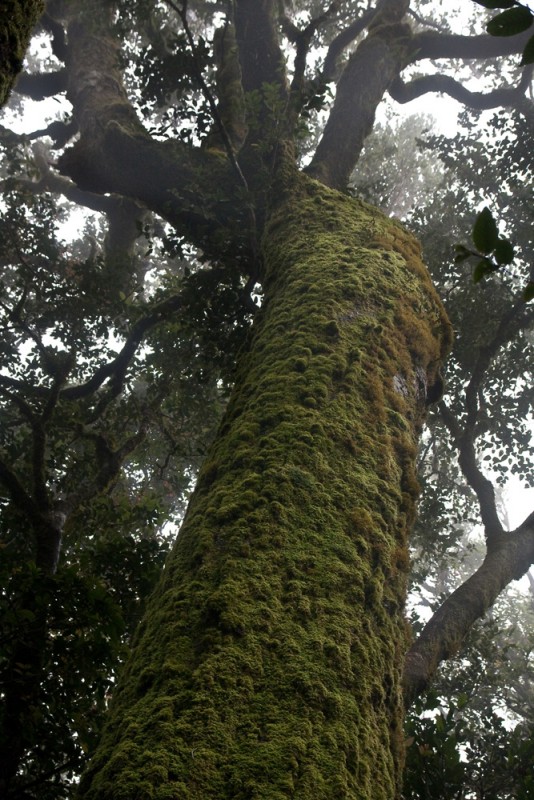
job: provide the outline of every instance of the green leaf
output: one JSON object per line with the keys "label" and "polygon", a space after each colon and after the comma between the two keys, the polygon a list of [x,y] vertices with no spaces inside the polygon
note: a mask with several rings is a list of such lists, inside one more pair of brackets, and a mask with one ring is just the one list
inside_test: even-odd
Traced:
{"label": "green leaf", "polygon": [[491,10],[500,9],[506,9],[511,8],[516,5],[515,0],[474,0],[477,4]]}
{"label": "green leaf", "polygon": [[475,221],[472,233],[473,242],[479,251],[484,254],[491,253],[497,245],[499,237],[496,223],[489,209],[486,206],[478,215]]}
{"label": "green leaf", "polygon": [[499,265],[511,264],[514,258],[514,247],[508,240],[500,238],[497,243],[494,250],[495,257]]}
{"label": "green leaf", "polygon": [[527,302],[528,302],[534,298],[534,281],[530,281],[527,285],[523,293],[523,299]]}
{"label": "green leaf", "polygon": [[531,36],[526,45],[522,55],[521,66],[529,64],[534,63],[534,36]]}
{"label": "green leaf", "polygon": [[530,27],[534,19],[532,13],[529,9],[522,6],[518,6],[509,9],[496,16],[487,24],[486,29],[492,36],[511,36],[522,32]]}

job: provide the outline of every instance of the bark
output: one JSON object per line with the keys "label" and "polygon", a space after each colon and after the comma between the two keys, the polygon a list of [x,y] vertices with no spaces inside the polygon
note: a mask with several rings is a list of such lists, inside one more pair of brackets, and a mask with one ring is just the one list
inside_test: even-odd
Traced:
{"label": "bark", "polygon": [[425,389],[432,384],[450,339],[449,325],[410,235],[378,212],[288,169],[278,187],[263,238],[266,300],[255,322],[250,347],[241,362],[234,392],[218,436],[202,470],[182,531],[137,637],[132,656],[115,697],[101,744],[82,783],[81,798],[114,798],[246,798],[318,800],[335,797],[388,800],[397,796],[402,759],[400,676],[407,637],[403,612],[408,562],[407,541],[418,489],[414,471],[418,432],[425,412]]}
{"label": "bark", "polygon": [[23,60],[30,41],[32,31],[42,15],[44,8],[44,0],[3,0],[0,18],[0,107],[6,103],[17,76],[22,68]]}
{"label": "bark", "polygon": [[147,134],[130,103],[123,85],[118,58],[119,50],[117,42],[110,33],[104,7],[96,21],[85,17],[93,13],[91,9],[84,11],[73,3],[73,19],[68,25],[69,50],[67,59],[68,77],[67,99],[72,103],[80,138],[74,146],[64,151],[59,161],[60,171],[72,179],[79,188],[97,193],[110,192],[137,200],[165,219],[208,255],[220,258],[227,256],[224,247],[229,238],[227,229],[234,228],[236,244],[230,257],[235,260],[249,255],[248,235],[249,224],[246,211],[236,215],[235,193],[243,191],[225,154],[217,151],[190,147],[178,141],[157,142]]}
{"label": "bark", "polygon": [[351,173],[363,148],[364,142],[372,129],[377,106],[393,81],[398,77],[413,55],[413,37],[409,25],[402,22],[407,6],[402,0],[385,0],[379,6],[379,12],[374,17],[367,37],[358,47],[349,60],[337,84],[335,101],[313,159],[307,172],[327,185],[342,190],[346,188]]}

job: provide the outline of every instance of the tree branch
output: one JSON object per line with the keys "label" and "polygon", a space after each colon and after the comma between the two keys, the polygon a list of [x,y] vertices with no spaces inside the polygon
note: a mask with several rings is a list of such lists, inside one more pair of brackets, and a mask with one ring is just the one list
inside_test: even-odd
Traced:
{"label": "tree branch", "polygon": [[478,465],[475,447],[475,442],[478,435],[477,428],[479,417],[479,395],[482,389],[488,368],[502,346],[509,342],[518,332],[529,325],[534,315],[534,310],[520,298],[503,316],[492,339],[485,345],[479,348],[478,356],[465,392],[465,418],[462,426],[442,400],[438,407],[444,421],[452,435],[459,452],[459,463],[467,482],[475,492],[478,500],[488,548],[492,548],[495,542],[499,543],[503,530],[497,511],[493,485],[483,474]]}
{"label": "tree branch", "polygon": [[461,103],[469,107],[482,110],[498,107],[516,106],[526,90],[532,77],[532,66],[523,70],[521,79],[517,87],[512,88],[504,87],[487,93],[470,91],[452,77],[439,74],[423,76],[406,83],[399,77],[390,86],[389,93],[394,100],[402,104],[407,103],[429,92],[446,94]]}
{"label": "tree branch", "polygon": [[244,92],[259,91],[266,84],[277,85],[281,95],[287,97],[287,89],[285,81],[285,60],[278,41],[277,20],[277,3],[272,0],[234,0],[234,15],[236,34],[243,79]]}
{"label": "tree branch", "polygon": [[339,0],[333,0],[325,11],[317,17],[311,20],[305,28],[301,30],[287,19],[286,15],[283,18],[287,23],[285,30],[290,32],[288,37],[296,47],[296,51],[294,67],[294,75],[291,87],[291,91],[292,95],[297,96],[301,94],[304,84],[305,71],[307,58],[313,37],[321,26],[335,13],[339,10]]}
{"label": "tree branch", "polygon": [[66,91],[67,87],[67,72],[64,68],[55,72],[47,73],[22,73],[19,77],[16,83],[15,88],[16,93],[29,97],[34,100],[39,101]]}
{"label": "tree branch", "polygon": [[534,512],[514,532],[501,534],[498,544],[488,552],[480,568],[452,594],[434,614],[406,655],[404,678],[404,696],[407,707],[427,688],[440,663],[454,655],[474,623],[486,613],[501,592],[511,581],[521,579],[534,561]]}
{"label": "tree branch", "polygon": [[[80,140],[60,156],[58,167],[61,173],[68,176],[82,189],[100,193],[112,192],[138,200],[167,220],[210,256],[223,260],[227,255],[220,239],[227,242],[235,264],[236,238],[245,257],[249,250],[247,238],[243,233],[244,226],[236,221],[235,204],[242,188],[230,163],[218,153],[192,147],[178,140],[154,141],[144,129],[134,111],[122,83],[117,44],[110,34],[110,6],[102,0],[87,6],[73,0],[65,7],[71,18],[68,28],[68,69],[69,79],[67,95],[80,131]],[[222,233],[217,240],[217,246],[211,244],[216,233]],[[225,200],[221,201],[221,187],[225,187]]]}
{"label": "tree branch", "polygon": [[137,321],[133,326],[121,350],[115,359],[100,367],[89,380],[82,384],[63,388],[60,393],[61,397],[71,400],[75,400],[93,394],[107,378],[113,378],[113,388],[122,387],[127,368],[146,332],[153,327],[181,308],[183,304],[182,296],[177,295],[166,299],[154,307],[151,313]]}
{"label": "tree branch", "polygon": [[472,429],[467,426],[462,430],[457,420],[445,403],[441,401],[438,406],[442,418],[446,426],[453,436],[459,455],[459,461],[462,472],[468,484],[476,494],[479,505],[481,519],[484,526],[485,534],[488,545],[503,533],[503,528],[498,516],[494,488],[492,482],[484,476],[478,465],[474,442],[474,434]]}
{"label": "tree branch", "polygon": [[370,28],[367,38],[362,41],[349,59],[338,83],[335,100],[322,136],[312,161],[306,171],[324,184],[340,190],[344,190],[363,147],[365,139],[373,127],[376,109],[389,87],[408,63],[412,50],[412,36],[410,28],[402,22],[408,3],[383,0]]}
{"label": "tree branch", "polygon": [[41,523],[41,514],[36,504],[33,499],[26,491],[21,481],[3,459],[0,459],[0,480],[8,491],[16,508],[26,516],[34,523]]}
{"label": "tree branch", "polygon": [[424,59],[437,59],[441,58],[450,59],[462,59],[466,60],[494,58],[522,53],[527,42],[531,35],[530,30],[514,36],[497,37],[486,34],[471,36],[438,33],[434,31],[425,31],[414,35],[413,41],[414,49],[410,64]]}
{"label": "tree branch", "polygon": [[336,79],[338,68],[338,60],[343,52],[370,24],[376,15],[378,10],[377,8],[373,8],[362,14],[362,16],[342,30],[333,40],[328,49],[321,74],[321,78],[325,83]]}
{"label": "tree branch", "polygon": [[248,193],[248,185],[236,158],[232,143],[219,112],[214,98],[205,81],[200,67],[198,61],[196,44],[187,20],[187,0],[183,0],[183,4],[181,9],[173,0],[166,0],[167,4],[177,13],[182,23],[193,57],[195,77],[208,104],[214,120],[218,128],[227,155],[239,181]]}

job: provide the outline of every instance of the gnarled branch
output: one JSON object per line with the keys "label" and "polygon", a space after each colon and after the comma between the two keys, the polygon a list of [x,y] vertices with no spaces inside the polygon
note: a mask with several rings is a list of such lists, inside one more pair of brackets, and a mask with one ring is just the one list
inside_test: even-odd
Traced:
{"label": "gnarled branch", "polygon": [[402,104],[407,103],[429,92],[446,94],[461,103],[471,108],[482,110],[498,107],[516,106],[529,84],[532,77],[532,67],[524,70],[520,81],[516,88],[504,87],[488,92],[475,92],[468,89],[455,79],[450,76],[439,74],[422,76],[406,83],[399,77],[389,86],[389,93],[394,100]]}
{"label": "gnarled branch", "polygon": [[472,576],[453,592],[432,617],[406,655],[404,678],[404,694],[406,705],[410,705],[413,700],[427,688],[439,664],[455,654],[472,625],[486,613],[503,589],[513,580],[517,580],[525,574],[534,561],[534,512],[514,532],[501,534],[497,545],[488,552],[481,566]]}

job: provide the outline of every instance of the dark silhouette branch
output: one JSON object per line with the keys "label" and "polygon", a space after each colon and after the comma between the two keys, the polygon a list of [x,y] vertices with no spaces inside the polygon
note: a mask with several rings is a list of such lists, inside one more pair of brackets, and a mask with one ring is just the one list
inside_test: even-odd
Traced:
{"label": "dark silhouette branch", "polygon": [[[58,390],[58,397],[67,399],[71,401],[87,397],[99,389],[106,380],[114,377],[115,384],[122,385],[128,366],[145,334],[153,327],[162,322],[182,307],[183,303],[181,296],[177,295],[166,299],[155,306],[149,314],[139,319],[133,326],[121,350],[115,358],[98,368],[89,380],[81,384],[66,386],[62,385]],[[50,387],[33,385],[10,376],[0,375],[0,387],[9,387],[30,396],[48,398],[51,391]],[[17,403],[23,401],[15,395],[10,393],[10,399]]]}
{"label": "dark silhouette branch", "polygon": [[305,28],[300,29],[295,25],[284,15],[282,19],[282,27],[288,38],[295,45],[296,49],[294,68],[294,75],[291,86],[292,95],[297,96],[301,94],[304,87],[304,82],[307,57],[309,52],[313,37],[322,25],[334,14],[338,11],[340,5],[339,0],[334,0],[324,12],[324,13],[311,20]]}
{"label": "dark silhouette branch", "polygon": [[518,86],[513,88],[503,87],[486,93],[482,92],[473,92],[464,87],[460,82],[449,76],[440,74],[423,76],[406,83],[399,77],[390,86],[389,93],[395,101],[402,104],[407,103],[427,93],[443,93],[471,108],[482,110],[491,108],[516,106],[522,96],[523,97],[532,77],[532,67],[524,70]]}
{"label": "dark silhouette branch", "polygon": [[138,347],[147,331],[181,308],[184,300],[178,295],[166,299],[154,307],[151,313],[140,319],[133,325],[124,345],[116,358],[97,369],[91,378],[83,384],[63,388],[60,393],[61,397],[72,400],[88,396],[93,393],[109,378],[113,379],[114,390],[122,386],[127,369]]}
{"label": "dark silhouette branch", "polygon": [[479,397],[483,387],[488,368],[500,349],[510,341],[523,329],[529,325],[534,315],[534,311],[520,299],[504,314],[491,340],[485,345],[481,346],[468,384],[465,391],[465,418],[461,424],[442,400],[438,407],[444,421],[451,434],[458,449],[460,466],[467,482],[475,492],[478,500],[488,548],[492,547],[494,542],[498,541],[503,531],[497,512],[493,485],[483,474],[478,465],[475,442],[479,432],[477,428],[480,409]]}
{"label": "dark silhouette branch", "polygon": [[53,149],[59,149],[65,146],[70,139],[74,137],[78,129],[75,120],[71,119],[68,123],[61,120],[55,120],[49,124],[46,128],[35,131],[28,135],[29,140],[33,140],[45,136],[50,137],[53,141]]}
{"label": "dark silhouette branch", "polygon": [[489,550],[481,566],[472,576],[453,592],[432,617],[408,652],[405,660],[404,687],[405,702],[408,707],[417,696],[427,688],[440,663],[456,654],[462,642],[474,623],[484,615],[505,587],[513,580],[519,580],[528,570],[534,561],[534,512],[512,533],[503,532],[493,548]]}
{"label": "dark silhouette branch", "polygon": [[531,35],[530,30],[514,36],[497,37],[486,34],[471,36],[439,33],[434,31],[425,31],[414,35],[413,41],[414,49],[410,64],[425,59],[459,59],[468,60],[494,58],[522,53],[527,42]]}
{"label": "dark silhouette branch", "polygon": [[480,513],[488,545],[504,532],[498,516],[494,488],[492,482],[487,479],[479,468],[474,443],[474,430],[467,425],[463,430],[457,420],[443,400],[438,405],[440,413],[445,424],[452,436],[458,450],[460,467],[468,484],[476,494],[479,505]]}
{"label": "dark silhouette branch", "polygon": [[51,34],[52,42],[52,52],[59,60],[64,62],[67,57],[67,46],[64,27],[55,19],[46,12],[41,19],[41,24],[44,29]]}
{"label": "dark silhouette branch", "polygon": [[67,87],[67,72],[64,68],[55,72],[47,73],[22,73],[19,77],[15,85],[15,89],[16,93],[26,96],[36,101],[40,101],[66,91]]}
{"label": "dark silhouette branch", "polygon": [[33,523],[37,523],[41,521],[41,514],[36,504],[33,499],[26,491],[21,480],[7,463],[2,459],[0,459],[0,480],[7,490],[16,508],[24,513]]}
{"label": "dark silhouette branch", "polygon": [[82,437],[94,441],[98,466],[96,473],[92,479],[84,479],[78,489],[70,494],[62,503],[62,507],[65,513],[69,517],[84,504],[108,489],[118,475],[127,456],[135,450],[146,437],[148,426],[148,421],[145,417],[141,423],[139,429],[125,440],[116,450],[112,450],[104,437],[99,433],[84,430],[80,432]]}

